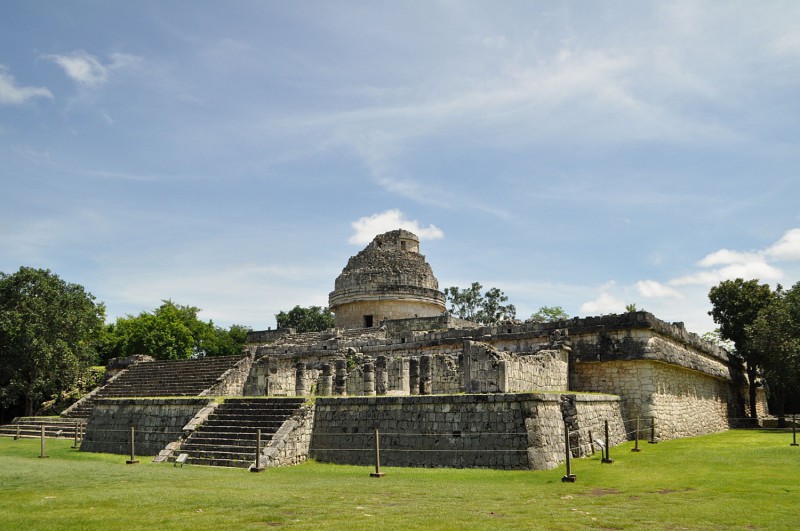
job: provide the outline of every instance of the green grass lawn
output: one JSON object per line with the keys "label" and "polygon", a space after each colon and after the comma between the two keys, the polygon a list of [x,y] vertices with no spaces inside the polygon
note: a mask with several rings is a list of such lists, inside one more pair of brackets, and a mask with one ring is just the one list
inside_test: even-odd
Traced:
{"label": "green grass lawn", "polygon": [[599,457],[573,460],[574,485],[560,482],[565,468],[548,471],[518,471],[386,468],[384,478],[369,478],[370,468],[310,463],[255,474],[240,470],[149,463],[145,458],[137,465],[125,465],[126,456],[81,453],[71,449],[70,440],[47,440],[48,459],[39,459],[39,440],[0,438],[0,529],[262,529],[268,527],[339,529],[791,529],[800,528],[800,447],[790,447],[791,434],[759,431],[732,431],[708,436],[641,445],[642,453],[631,453],[632,442],[612,449],[613,464],[601,464]]}

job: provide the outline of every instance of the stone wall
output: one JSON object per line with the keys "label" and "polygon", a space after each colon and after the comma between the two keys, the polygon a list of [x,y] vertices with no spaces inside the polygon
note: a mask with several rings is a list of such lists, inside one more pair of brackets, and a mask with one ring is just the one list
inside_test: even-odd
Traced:
{"label": "stone wall", "polygon": [[200,411],[213,400],[206,398],[137,399],[127,398],[97,399],[87,424],[85,434],[80,449],[82,451],[121,454],[130,454],[130,428],[135,427],[135,441],[136,455],[155,456],[170,443],[181,436],[183,428]]}
{"label": "stone wall", "polygon": [[218,378],[216,383],[210,388],[200,394],[203,396],[244,396],[245,383],[248,379],[253,361],[253,357],[248,355],[238,362],[233,368],[229,369]]}
{"label": "stone wall", "polygon": [[282,338],[293,335],[297,332],[292,328],[284,328],[282,329],[271,330],[251,331],[247,333],[247,343],[264,343],[273,342]]}
{"label": "stone wall", "polygon": [[[428,316],[439,316],[444,308],[441,304],[429,302],[428,292],[421,293],[415,300],[416,293],[410,292],[401,296],[391,293],[374,300],[361,300],[340,305],[336,309],[336,324],[340,327],[359,328],[380,326],[381,321],[406,318],[411,315]],[[370,316],[371,320],[368,324],[365,320],[365,316]]]}
{"label": "stone wall", "polygon": [[[364,465],[374,464],[374,429],[380,430],[381,464],[387,466],[444,467],[479,467],[509,469],[551,469],[565,460],[563,400],[568,400],[559,394],[521,394],[348,398],[317,398],[315,423],[310,452],[311,456],[319,461]],[[625,439],[617,397],[605,396],[567,395],[579,412],[568,418],[577,433],[588,433],[589,428],[597,430],[603,416],[611,416],[612,444],[617,444]],[[579,446],[573,451],[580,454]]]}
{"label": "stone wall", "polygon": [[571,373],[571,387],[587,391],[615,394],[622,397],[622,411],[625,419],[646,418],[656,417],[656,436],[661,439],[668,439],[712,433],[728,429],[730,417],[734,416],[738,398],[729,382],[706,374],[665,363],[650,361],[608,361],[574,363]]}
{"label": "stone wall", "polygon": [[457,318],[452,316],[447,313],[440,313],[439,315],[428,317],[417,317],[391,320],[380,323],[390,335],[407,334],[411,332],[424,332],[432,330],[465,329],[478,326],[473,322]]}
{"label": "stone wall", "polygon": [[488,344],[468,341],[464,348],[464,365],[463,370],[464,391],[470,393],[498,392],[503,393],[541,391],[562,391],[568,389],[568,349],[541,350],[535,353],[524,353],[518,354],[505,351],[499,351]]}
{"label": "stone wall", "polygon": [[314,424],[314,416],[315,408],[313,404],[307,404],[298,410],[291,418],[286,420],[281,427],[273,436],[262,452],[261,459],[261,467],[266,468],[294,465],[305,461],[308,456]]}

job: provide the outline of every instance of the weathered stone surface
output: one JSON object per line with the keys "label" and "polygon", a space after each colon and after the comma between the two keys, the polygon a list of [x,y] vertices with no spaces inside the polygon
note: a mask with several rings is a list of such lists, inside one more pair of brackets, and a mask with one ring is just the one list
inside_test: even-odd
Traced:
{"label": "weathered stone surface", "polygon": [[[374,429],[380,431],[382,465],[388,466],[457,467],[478,467],[512,469],[550,469],[565,461],[564,434],[564,417],[561,406],[562,394],[518,394],[352,398],[317,399],[315,422],[310,451],[311,456],[320,461],[365,465],[374,464]],[[599,433],[605,420],[610,422],[613,445],[626,440],[617,397],[602,395],[568,395],[578,410],[570,419],[579,441],[574,452],[578,456],[589,452],[588,431]]]}
{"label": "weathered stone surface", "polygon": [[192,420],[198,412],[211,403],[211,398],[191,398],[149,399],[145,398],[133,399],[129,398],[107,399],[98,399],[87,424],[85,435],[81,445],[80,451],[126,454],[130,453],[130,428],[135,427],[135,446],[137,455],[153,456],[158,454],[166,445],[182,436],[184,426]]}
{"label": "weathered stone surface", "polygon": [[335,314],[336,326],[344,328],[378,327],[383,320],[398,319],[420,316],[437,316],[445,310],[444,296],[438,289],[438,283],[424,257],[419,252],[419,239],[413,234],[404,230],[396,230],[377,236],[364,250],[352,257],[335,282],[335,288],[329,297],[329,307]]}

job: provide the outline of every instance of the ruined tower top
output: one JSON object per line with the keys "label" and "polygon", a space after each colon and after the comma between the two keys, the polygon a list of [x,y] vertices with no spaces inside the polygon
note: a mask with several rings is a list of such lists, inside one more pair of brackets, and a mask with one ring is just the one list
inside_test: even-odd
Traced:
{"label": "ruined tower top", "polygon": [[366,248],[351,258],[335,282],[335,290],[329,294],[329,307],[334,312],[336,328],[355,328],[379,326],[380,322],[387,319],[398,319],[414,317],[430,317],[438,315],[445,311],[445,297],[438,289],[438,282],[424,256],[419,253],[419,237],[408,231],[399,229],[376,236]]}

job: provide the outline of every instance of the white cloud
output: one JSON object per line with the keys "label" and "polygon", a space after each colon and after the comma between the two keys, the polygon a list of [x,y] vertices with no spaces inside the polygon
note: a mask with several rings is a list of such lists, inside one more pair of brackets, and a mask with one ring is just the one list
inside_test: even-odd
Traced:
{"label": "white cloud", "polygon": [[774,244],[763,250],[745,252],[732,250],[724,248],[709,254],[698,262],[698,266],[705,268],[721,267],[697,272],[670,280],[669,284],[673,286],[694,285],[705,285],[710,286],[725,280],[740,278],[747,280],[756,279],[763,281],[780,281],[784,276],[784,272],[770,263],[771,260],[780,261],[800,261],[800,229],[795,228],[789,230]]}
{"label": "white cloud", "polygon": [[683,295],[676,290],[668,286],[666,286],[656,281],[650,280],[644,280],[636,283],[636,289],[641,296],[648,298],[683,298]]}
{"label": "white cloud", "polygon": [[91,88],[99,86],[107,82],[111,71],[134,66],[140,62],[140,58],[129,54],[115,53],[110,55],[111,61],[107,64],[103,64],[97,57],[93,56],[82,50],[61,55],[55,54],[43,56],[47,59],[51,60],[60,66],[69,77],[79,84]]}
{"label": "white cloud", "polygon": [[418,221],[406,219],[404,213],[398,209],[393,209],[361,218],[351,223],[356,233],[347,241],[352,244],[367,244],[378,234],[398,229],[404,229],[413,232],[422,240],[441,239],[444,235],[443,231],[434,225],[422,226]]}
{"label": "white cloud", "polygon": [[71,79],[82,85],[89,87],[94,87],[102,84],[106,82],[108,78],[108,68],[101,63],[97,58],[83,51],[79,50],[65,55],[47,55],[46,58],[51,60],[60,66]]}
{"label": "white cloud", "polygon": [[721,249],[709,254],[698,262],[698,266],[709,267],[720,265],[743,264],[762,261],[758,253],[733,251],[726,249]]}
{"label": "white cloud", "polygon": [[784,234],[780,240],[764,251],[764,254],[769,257],[781,261],[800,261],[800,228],[796,228],[788,231]]}
{"label": "white cloud", "polygon": [[624,312],[626,303],[603,291],[595,300],[583,303],[580,308],[580,312],[585,315],[611,314]]}
{"label": "white cloud", "polygon": [[53,95],[47,88],[41,87],[23,87],[17,86],[14,77],[8,73],[8,68],[0,64],[0,104],[5,105],[17,105],[22,104],[33,98],[42,97],[53,99]]}

